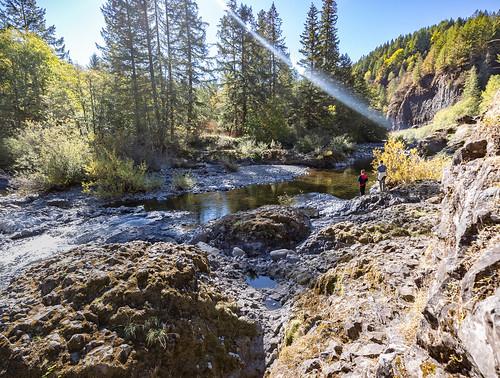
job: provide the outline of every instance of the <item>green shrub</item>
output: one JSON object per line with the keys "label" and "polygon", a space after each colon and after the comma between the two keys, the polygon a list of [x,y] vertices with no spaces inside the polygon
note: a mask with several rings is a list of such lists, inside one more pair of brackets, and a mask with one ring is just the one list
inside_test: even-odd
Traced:
{"label": "green shrub", "polygon": [[257,142],[252,139],[243,139],[238,146],[238,154],[241,159],[248,159],[262,160],[265,151],[269,148],[267,144],[262,142]]}
{"label": "green shrub", "polygon": [[351,137],[350,137],[346,135],[340,135],[342,136],[337,136],[333,137],[329,145],[329,148],[333,150],[333,151],[341,154],[342,155],[347,155],[352,153],[355,149],[355,144]]}
{"label": "green shrub", "polygon": [[299,320],[295,319],[289,323],[285,332],[284,342],[286,346],[288,346],[292,345],[292,344],[299,334],[301,323]]}
{"label": "green shrub", "polygon": [[176,173],[173,175],[171,185],[174,190],[188,190],[193,188],[196,184],[196,180],[192,175],[192,174],[188,172],[186,173]]}
{"label": "green shrub", "polygon": [[105,150],[101,152],[84,167],[89,180],[83,184],[84,191],[96,193],[100,197],[110,197],[119,196],[128,193],[132,193],[145,192],[157,188],[161,186],[161,180],[147,174],[147,165],[143,163],[137,166],[131,159],[122,159],[114,152]]}
{"label": "green shrub", "polygon": [[306,135],[298,140],[295,147],[299,152],[304,153],[309,153],[314,151],[318,152],[323,148],[324,144],[322,138],[314,134],[310,134],[312,135]]}
{"label": "green shrub", "polygon": [[493,103],[496,94],[500,92],[500,75],[492,75],[489,80],[484,91],[481,96],[480,113],[485,113],[490,107]]}
{"label": "green shrub", "polygon": [[88,137],[82,137],[71,125],[39,124],[28,123],[18,136],[8,141],[8,147],[14,159],[14,168],[19,174],[37,178],[42,189],[50,189],[54,187],[63,187],[81,183],[85,176],[85,165],[91,160],[91,151]]}

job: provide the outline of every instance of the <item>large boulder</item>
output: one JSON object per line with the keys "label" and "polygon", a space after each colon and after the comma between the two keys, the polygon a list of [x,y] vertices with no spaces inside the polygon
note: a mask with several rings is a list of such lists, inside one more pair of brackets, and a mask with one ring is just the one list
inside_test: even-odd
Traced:
{"label": "large boulder", "polygon": [[241,248],[249,256],[258,256],[277,249],[293,249],[311,233],[311,224],[309,219],[303,211],[289,207],[275,206],[268,206],[251,211],[229,215],[202,228],[194,237],[192,242],[204,242],[229,253],[236,247]]}
{"label": "large boulder", "polygon": [[447,147],[448,143],[448,137],[446,132],[439,132],[431,135],[423,140],[418,142],[417,147],[420,154],[424,156],[431,156],[435,155],[440,152]]}
{"label": "large boulder", "polygon": [[199,248],[165,243],[151,244],[137,242],[129,244],[98,247],[82,247],[37,265],[13,281],[0,297],[0,377],[35,377],[48,376],[71,377],[141,377],[148,376],[169,377],[173,374],[180,377],[211,376],[253,376],[263,374],[263,358],[256,325],[238,317],[238,308],[213,287],[207,256]]}

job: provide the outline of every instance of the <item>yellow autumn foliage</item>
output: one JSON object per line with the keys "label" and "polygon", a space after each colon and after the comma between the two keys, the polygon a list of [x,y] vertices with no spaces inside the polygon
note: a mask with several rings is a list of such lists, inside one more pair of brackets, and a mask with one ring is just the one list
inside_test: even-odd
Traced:
{"label": "yellow autumn foliage", "polygon": [[383,149],[375,149],[374,156],[373,167],[375,171],[380,161],[383,161],[387,168],[387,177],[386,181],[388,185],[405,184],[422,180],[441,180],[444,167],[449,164],[451,159],[448,157],[440,155],[436,156],[431,159],[427,159],[420,157],[415,149],[407,150],[404,142],[395,138],[390,138],[386,143]]}

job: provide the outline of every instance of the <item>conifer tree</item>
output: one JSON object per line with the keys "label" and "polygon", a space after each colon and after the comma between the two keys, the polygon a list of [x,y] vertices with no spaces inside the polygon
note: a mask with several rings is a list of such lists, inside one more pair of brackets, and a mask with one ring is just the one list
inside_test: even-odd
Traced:
{"label": "conifer tree", "polygon": [[[219,41],[218,45],[219,53],[218,65],[222,78],[222,83],[224,95],[224,109],[222,113],[222,120],[233,134],[242,134],[248,128],[249,116],[256,107],[259,85],[258,75],[259,67],[258,62],[262,61],[259,55],[262,51],[248,31],[232,19],[230,14],[226,13],[219,25]],[[256,24],[251,7],[241,4],[238,9],[235,1],[229,0],[228,5],[229,9],[237,15],[250,28],[256,29]]]}
{"label": "conifer tree", "polygon": [[206,33],[206,25],[202,20],[198,13],[198,7],[195,0],[181,0],[177,2],[178,9],[177,18],[178,26],[177,47],[176,54],[178,58],[178,73],[183,93],[181,107],[186,127],[194,130],[198,120],[196,90],[203,80],[203,77],[207,71],[205,62],[208,55],[208,51],[205,39]]}
{"label": "conifer tree", "polygon": [[47,26],[45,16],[46,10],[38,6],[36,0],[0,0],[0,29],[12,27],[22,31],[31,32],[39,36],[55,49],[58,55],[62,58],[67,58],[67,52],[66,52],[63,38],[57,38],[56,33],[55,26]]}
{"label": "conifer tree", "polygon": [[[318,10],[312,2],[305,23],[305,27],[300,40],[302,47],[300,52],[303,56],[299,63],[303,69],[312,73],[319,68],[321,61],[319,38],[319,33]],[[318,127],[322,116],[321,104],[322,100],[322,95],[319,91],[313,84],[306,80],[302,80],[299,90],[300,103],[299,118],[303,121],[304,125],[307,129]]]}
{"label": "conifer tree", "polygon": [[147,116],[145,110],[145,104],[143,96],[142,84],[144,52],[139,42],[141,38],[138,34],[140,20],[137,5],[139,0],[107,0],[102,9],[105,22],[105,26],[101,33],[104,41],[104,46],[100,46],[104,60],[115,78],[114,85],[115,96],[110,113],[114,115],[112,122],[116,128],[125,128],[129,125],[134,127],[135,135],[141,140],[144,136]]}
{"label": "conifer tree", "polygon": [[338,20],[336,0],[324,0],[321,15],[321,19],[318,37],[320,60],[320,67],[322,71],[331,77],[335,77],[338,65],[340,61],[339,42],[337,27],[337,20]]}
{"label": "conifer tree", "polygon": [[470,70],[468,74],[464,85],[463,96],[463,100],[467,102],[467,107],[468,115],[474,116],[479,113],[479,107],[481,100],[481,90],[479,85],[479,81],[476,67],[474,65]]}

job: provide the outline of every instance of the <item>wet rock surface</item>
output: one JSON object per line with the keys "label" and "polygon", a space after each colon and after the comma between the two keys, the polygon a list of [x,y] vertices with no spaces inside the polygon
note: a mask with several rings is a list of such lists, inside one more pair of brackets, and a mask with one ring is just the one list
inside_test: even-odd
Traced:
{"label": "wet rock surface", "polygon": [[10,177],[6,174],[0,169],[0,193],[4,192],[9,188],[10,182]]}
{"label": "wet rock surface", "polygon": [[[136,240],[152,242],[165,241],[174,241],[181,242],[189,238],[192,232],[199,224],[194,214],[183,211],[145,211],[143,206],[108,206],[115,201],[104,201],[81,193],[79,188],[64,192],[29,196],[14,194],[0,197],[0,287],[4,287],[18,272],[34,261],[47,258],[76,246],[87,244],[123,243]],[[221,166],[207,165],[189,172],[195,177],[197,185],[191,190],[196,193],[214,190],[226,190],[258,183],[285,181],[306,173],[307,168],[288,166],[260,166],[242,167],[240,171],[228,175]],[[129,201],[143,200],[145,198],[165,198],[179,193],[172,190],[170,182],[173,174],[188,171],[179,169],[165,173],[165,184],[159,192],[127,197],[122,200],[124,205]]]}

